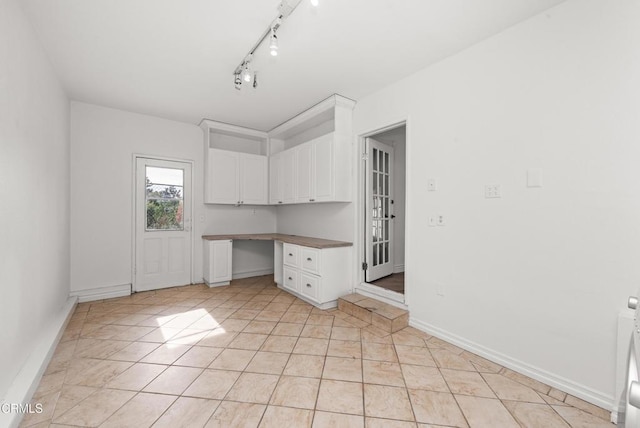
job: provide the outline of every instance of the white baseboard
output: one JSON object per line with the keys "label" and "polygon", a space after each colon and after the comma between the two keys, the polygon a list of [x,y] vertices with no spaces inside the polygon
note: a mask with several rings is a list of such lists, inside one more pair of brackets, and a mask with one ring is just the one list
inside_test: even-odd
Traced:
{"label": "white baseboard", "polygon": [[120,297],[129,296],[131,293],[131,284],[121,284],[123,285],[118,285],[89,289],[73,291],[70,292],[70,296],[77,297],[80,303],[85,302]]}
{"label": "white baseboard", "polygon": [[403,264],[397,264],[399,265],[394,265],[393,272],[394,273],[403,273],[405,270],[405,265]]}
{"label": "white baseboard", "polygon": [[611,409],[614,401],[613,397],[607,395],[581,384],[575,382],[542,369],[532,366],[522,361],[509,357],[509,356],[483,346],[424,322],[411,317],[410,316],[409,325],[430,334],[489,360],[539,381],[545,384],[582,399],[588,402],[605,409]]}
{"label": "white baseboard", "polygon": [[232,279],[240,279],[259,276],[273,274],[275,269],[271,268],[266,268],[268,269],[251,270],[238,272],[233,272],[232,277]]}
{"label": "white baseboard", "polygon": [[[43,327],[34,348],[9,388],[4,399],[5,403],[25,404],[29,403],[39,384],[42,376],[48,365],[78,302],[77,297],[69,297],[60,311],[52,320]],[[11,428],[18,427],[24,415],[20,413],[8,413],[0,412],[0,427],[7,427]]]}

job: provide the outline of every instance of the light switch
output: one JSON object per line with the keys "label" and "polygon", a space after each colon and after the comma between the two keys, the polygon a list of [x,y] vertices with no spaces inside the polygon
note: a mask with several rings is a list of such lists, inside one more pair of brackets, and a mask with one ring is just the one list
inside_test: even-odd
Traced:
{"label": "light switch", "polygon": [[527,172],[527,187],[532,188],[536,188],[542,187],[542,173],[541,169],[537,168],[532,168],[534,169],[528,169]]}
{"label": "light switch", "polygon": [[498,183],[494,185],[485,185],[485,198],[501,198],[501,187]]}

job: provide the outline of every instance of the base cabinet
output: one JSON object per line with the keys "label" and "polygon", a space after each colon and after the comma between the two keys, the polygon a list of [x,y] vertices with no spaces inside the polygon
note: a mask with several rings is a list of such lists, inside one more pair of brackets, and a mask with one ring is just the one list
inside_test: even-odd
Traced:
{"label": "base cabinet", "polygon": [[282,254],[274,258],[276,263],[282,262],[282,275],[280,279],[276,274],[276,281],[281,288],[322,309],[336,307],[338,298],[351,292],[350,279],[350,271],[352,247],[324,248],[320,249],[285,243],[281,247],[275,246],[277,252],[281,248]]}
{"label": "base cabinet", "polygon": [[229,284],[232,278],[232,240],[204,240],[204,259],[203,274],[205,283],[211,287],[220,286]]}

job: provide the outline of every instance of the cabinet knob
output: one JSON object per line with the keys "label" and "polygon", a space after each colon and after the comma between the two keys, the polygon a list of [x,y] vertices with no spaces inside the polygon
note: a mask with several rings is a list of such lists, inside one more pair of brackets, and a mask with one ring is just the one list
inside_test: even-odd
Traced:
{"label": "cabinet knob", "polygon": [[287,254],[292,257],[294,255],[291,253]]}
{"label": "cabinet knob", "polygon": [[311,284],[307,283],[306,285],[307,287],[311,287]]}
{"label": "cabinet knob", "polygon": [[289,280],[292,280],[292,277],[288,277]]}
{"label": "cabinet knob", "polygon": [[312,258],[308,257],[307,260],[308,261],[312,261]]}
{"label": "cabinet knob", "polygon": [[309,199],[310,202],[314,202],[316,200],[314,199]]}
{"label": "cabinet knob", "polygon": [[278,201],[278,204],[282,204],[283,202],[282,201]]}

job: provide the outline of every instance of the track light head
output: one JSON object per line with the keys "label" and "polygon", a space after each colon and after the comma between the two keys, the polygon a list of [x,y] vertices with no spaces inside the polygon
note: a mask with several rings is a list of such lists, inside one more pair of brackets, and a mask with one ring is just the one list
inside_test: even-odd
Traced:
{"label": "track light head", "polygon": [[242,80],[245,82],[251,82],[252,78],[251,73],[249,69],[248,64],[244,69],[242,73]]}
{"label": "track light head", "polygon": [[272,29],[271,34],[270,42],[269,46],[270,52],[272,56],[277,56],[278,54],[278,40],[275,29]]}

